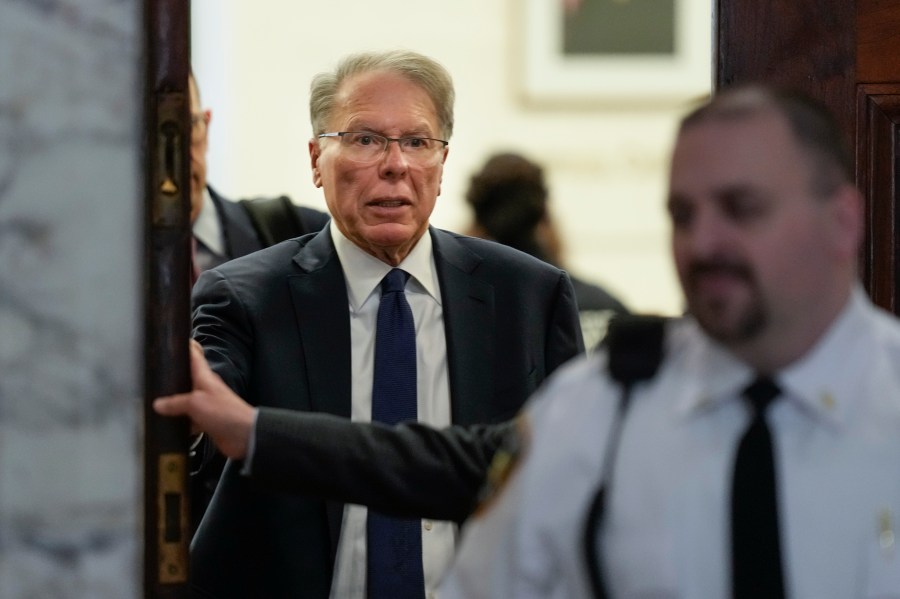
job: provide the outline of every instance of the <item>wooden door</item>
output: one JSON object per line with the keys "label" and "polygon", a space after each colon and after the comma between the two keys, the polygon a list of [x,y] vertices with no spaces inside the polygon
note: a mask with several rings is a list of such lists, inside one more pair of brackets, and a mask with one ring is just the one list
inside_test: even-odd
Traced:
{"label": "wooden door", "polygon": [[860,258],[860,270],[864,285],[877,304],[899,315],[898,294],[897,218],[898,152],[900,110],[900,3],[887,0],[714,0],[714,84],[716,88],[754,81],[766,81],[794,87],[822,100],[835,112],[855,153],[857,182],[866,196],[867,208],[865,245]]}
{"label": "wooden door", "polygon": [[187,488],[188,470],[188,424],[186,420],[158,417],[149,404],[154,397],[188,390],[191,386],[188,359],[191,238],[190,217],[190,149],[191,129],[188,91],[190,2],[185,0],[144,0],[145,59],[144,97],[145,256],[145,414],[144,597],[148,599],[185,599],[189,597],[188,578],[189,509]]}

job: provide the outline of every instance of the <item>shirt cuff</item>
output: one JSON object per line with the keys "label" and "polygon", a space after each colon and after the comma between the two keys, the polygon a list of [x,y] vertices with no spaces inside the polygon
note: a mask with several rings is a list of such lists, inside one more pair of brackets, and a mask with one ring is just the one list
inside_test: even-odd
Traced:
{"label": "shirt cuff", "polygon": [[240,474],[248,477],[252,475],[252,463],[255,451],[256,441],[256,427],[259,413],[259,409],[257,407],[254,411],[253,423],[248,440],[248,446],[246,455],[244,459]]}

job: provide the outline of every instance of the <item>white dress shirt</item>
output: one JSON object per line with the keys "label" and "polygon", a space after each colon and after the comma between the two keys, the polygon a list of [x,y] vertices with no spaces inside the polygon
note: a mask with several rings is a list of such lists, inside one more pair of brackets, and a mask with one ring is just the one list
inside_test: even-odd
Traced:
{"label": "white dress shirt", "polygon": [[[406,287],[406,296],[415,319],[417,364],[417,402],[418,420],[436,427],[451,425],[449,385],[446,344],[439,285],[433,258],[431,235],[426,232],[398,267],[411,275]],[[342,234],[332,220],[330,229],[347,284],[351,327],[352,401],[351,420],[361,422],[370,422],[376,321],[380,295],[380,282],[392,267],[358,248]],[[331,594],[332,599],[366,599],[366,508],[355,505],[345,505]],[[436,588],[453,557],[457,525],[449,522],[422,520],[423,563],[426,597],[436,597]]]}
{"label": "white dress shirt", "polygon": [[[784,392],[767,413],[775,450],[781,540],[787,596],[797,599],[844,599],[856,597],[900,597],[900,489],[900,323],[873,306],[859,287],[837,320],[811,351],[774,377]],[[636,386],[625,420],[599,544],[607,587],[612,598],[727,598],[730,594],[730,486],[736,446],[751,417],[739,394],[755,374],[703,334],[692,319],[682,319],[669,329],[665,362],[654,380]],[[526,408],[531,440],[525,456],[498,499],[466,527],[455,565],[442,591],[446,598],[591,598],[584,561],[583,538],[587,506],[595,494],[619,388],[607,377],[603,351],[564,367]]]}
{"label": "white dress shirt", "polygon": [[199,213],[192,226],[192,232],[195,238],[202,242],[208,249],[218,256],[225,256],[225,245],[222,227],[216,208],[208,189],[204,189],[203,196],[203,204]]}

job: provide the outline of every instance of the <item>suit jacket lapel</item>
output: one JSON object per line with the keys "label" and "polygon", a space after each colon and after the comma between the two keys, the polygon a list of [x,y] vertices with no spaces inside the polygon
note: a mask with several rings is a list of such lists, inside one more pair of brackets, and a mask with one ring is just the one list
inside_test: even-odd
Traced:
{"label": "suit jacket lapel", "polygon": [[324,230],[312,238],[293,259],[303,269],[303,274],[288,277],[306,363],[304,367],[309,381],[310,402],[314,411],[325,412],[349,418],[351,413],[351,368],[349,312],[346,287],[342,270],[328,230]]}
{"label": "suit jacket lapel", "polygon": [[[302,268],[303,274],[288,277],[299,334],[306,362],[304,366],[309,383],[310,403],[313,410],[351,418],[351,358],[349,312],[346,287],[342,269],[333,245],[329,230],[326,228],[311,239],[293,259]],[[333,561],[336,556],[344,504],[330,501],[326,503]]]}
{"label": "suit jacket lapel", "polygon": [[491,415],[486,411],[494,394],[494,379],[491,366],[494,362],[494,311],[494,291],[491,285],[472,276],[483,258],[461,245],[450,233],[432,228],[434,254],[442,298],[442,306],[446,337],[452,420],[456,424],[466,424],[489,421]]}

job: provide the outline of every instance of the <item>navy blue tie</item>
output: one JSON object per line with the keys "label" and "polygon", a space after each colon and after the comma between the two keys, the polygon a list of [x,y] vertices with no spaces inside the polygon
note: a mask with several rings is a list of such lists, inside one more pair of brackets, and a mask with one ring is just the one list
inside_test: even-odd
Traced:
{"label": "navy blue tie", "polygon": [[771,433],[765,419],[766,411],[773,400],[781,393],[777,385],[768,377],[759,377],[744,391],[743,396],[752,406],[753,420],[741,440],[737,451],[732,486],[732,581],[733,599],[756,598],[777,599],[785,596],[779,533],[775,468]]}
{"label": "navy blue tie", "polygon": [[[392,424],[417,418],[415,329],[413,315],[405,296],[404,290],[409,274],[399,269],[392,269],[381,282],[382,294],[377,315],[372,402],[372,420]],[[421,532],[421,520],[393,518],[369,510],[367,518],[367,583],[369,599],[424,599],[424,579],[422,563]]]}

